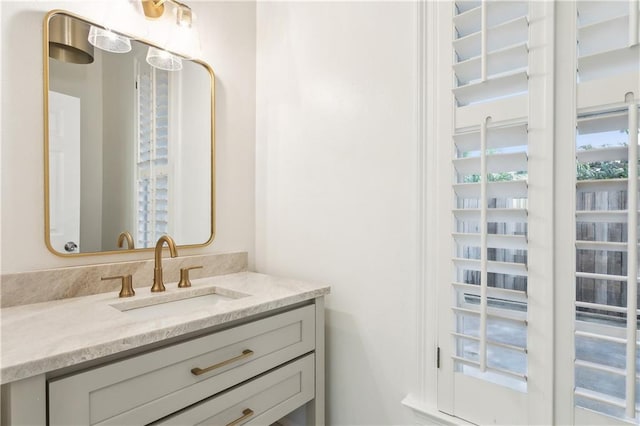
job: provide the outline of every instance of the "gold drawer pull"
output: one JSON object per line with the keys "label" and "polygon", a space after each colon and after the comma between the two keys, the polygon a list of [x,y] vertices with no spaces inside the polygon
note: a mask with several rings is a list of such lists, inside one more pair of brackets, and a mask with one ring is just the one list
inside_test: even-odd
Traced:
{"label": "gold drawer pull", "polygon": [[243,416],[227,424],[226,426],[235,426],[239,424],[250,417],[254,414],[253,410],[246,408],[248,409],[243,410]]}
{"label": "gold drawer pull", "polygon": [[249,357],[255,353],[252,350],[246,349],[241,354],[237,356],[221,362],[213,365],[206,368],[202,369],[198,367],[191,369],[191,374],[198,376],[230,364],[241,360],[245,358]]}

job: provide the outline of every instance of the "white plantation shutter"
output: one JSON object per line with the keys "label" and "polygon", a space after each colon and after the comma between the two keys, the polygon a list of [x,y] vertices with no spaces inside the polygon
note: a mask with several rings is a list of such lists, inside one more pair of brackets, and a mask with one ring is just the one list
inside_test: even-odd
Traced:
{"label": "white plantation shutter", "polygon": [[[448,71],[452,99],[451,118],[439,122],[451,122],[451,127],[440,132],[449,164],[450,190],[449,201],[451,268],[442,268],[439,285],[447,289],[442,300],[450,306],[440,314],[441,325],[438,343],[442,362],[438,375],[438,408],[445,412],[480,424],[495,423],[512,424],[534,422],[536,418],[549,418],[543,409],[539,417],[528,409],[533,399],[541,397],[542,381],[531,388],[531,327],[540,327],[540,322],[531,323],[530,314],[530,290],[543,277],[540,273],[532,281],[529,269],[530,258],[531,192],[529,181],[531,170],[530,152],[539,136],[532,137],[531,89],[538,84],[531,74],[535,56],[531,50],[537,48],[538,55],[545,51],[538,44],[543,37],[540,15],[546,4],[524,1],[458,1],[447,7],[439,3],[441,23],[448,16],[452,37],[450,51],[441,55],[453,58],[449,68],[442,66],[442,72]],[[531,16],[537,17],[537,27],[532,28]],[[538,67],[538,79],[545,77]]]}
{"label": "white plantation shutter", "polygon": [[[637,195],[637,179],[627,178],[637,174],[637,109],[633,105],[635,119],[627,112],[606,113],[578,118],[576,156],[577,162],[576,205],[576,318],[575,402],[577,406],[620,418],[637,419],[636,404],[638,400],[637,382],[638,344],[637,323],[637,262],[632,262],[637,257]],[[635,142],[629,128],[635,126]],[[629,205],[636,207],[629,212]]]}
{"label": "white plantation shutter", "polygon": [[456,294],[456,303],[453,308],[458,329],[454,332],[458,352],[453,356],[461,373],[483,378],[499,384],[519,389],[526,389],[526,351],[527,251],[527,130],[524,124],[506,127],[488,128],[483,124],[480,130],[455,134],[456,157],[453,161],[458,183],[453,186],[457,201],[454,216],[456,220],[453,236],[457,248],[453,286]]}
{"label": "white plantation shutter", "polygon": [[427,205],[437,209],[432,230],[437,247],[437,264],[430,278],[438,278],[438,333],[437,406],[440,411],[480,424],[640,424],[639,239],[638,151],[640,95],[640,6],[638,0],[596,1],[566,2],[463,1],[436,5],[437,50],[432,56],[437,68],[429,93],[437,96],[430,123],[434,129],[435,174],[436,202]]}
{"label": "white plantation shutter", "polygon": [[640,98],[640,48],[638,44],[638,1],[577,2],[577,125],[575,153],[577,166],[576,177],[576,204],[575,387],[576,422],[598,422],[615,423],[614,418],[634,424],[639,423],[638,406],[640,402],[638,312],[638,104]]}
{"label": "white plantation shutter", "polygon": [[169,205],[169,73],[138,62],[137,90],[138,120],[137,190],[136,247],[152,247],[160,236],[168,233]]}

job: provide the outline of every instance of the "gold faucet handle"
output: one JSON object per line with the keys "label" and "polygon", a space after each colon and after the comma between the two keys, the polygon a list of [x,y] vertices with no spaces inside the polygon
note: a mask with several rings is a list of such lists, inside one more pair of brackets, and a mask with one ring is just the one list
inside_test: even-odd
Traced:
{"label": "gold faucet handle", "polygon": [[180,288],[187,288],[191,286],[191,282],[189,276],[189,271],[193,269],[200,269],[204,267],[202,266],[194,266],[196,267],[191,267],[181,268],[180,271],[180,280],[178,286]]}
{"label": "gold faucet handle", "polygon": [[135,296],[135,292],[133,288],[132,281],[132,277],[131,273],[126,275],[120,276],[102,277],[101,280],[106,280],[121,279],[122,286],[119,295],[120,298]]}

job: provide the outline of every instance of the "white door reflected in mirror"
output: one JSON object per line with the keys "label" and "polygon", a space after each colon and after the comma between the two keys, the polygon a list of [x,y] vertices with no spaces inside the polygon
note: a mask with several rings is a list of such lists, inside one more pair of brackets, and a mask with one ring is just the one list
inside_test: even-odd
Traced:
{"label": "white door reflected in mirror", "polygon": [[74,97],[49,90],[49,155],[50,173],[49,183],[50,205],[50,226],[51,244],[56,251],[63,253],[73,253],[79,251],[80,189],[80,98]]}

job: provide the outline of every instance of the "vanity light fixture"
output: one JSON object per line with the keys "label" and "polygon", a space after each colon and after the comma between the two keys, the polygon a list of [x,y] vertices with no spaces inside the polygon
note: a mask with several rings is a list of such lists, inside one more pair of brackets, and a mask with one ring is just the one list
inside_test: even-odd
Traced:
{"label": "vanity light fixture", "polygon": [[[145,16],[149,19],[158,19],[163,16],[165,9],[165,4],[169,3],[173,5],[175,9],[176,25],[171,31],[167,41],[163,46],[165,49],[150,47],[148,51],[146,59],[149,64],[157,68],[170,71],[176,71],[182,69],[182,57],[189,59],[196,58],[200,53],[200,44],[198,35],[196,30],[193,26],[193,14],[191,8],[185,4],[175,0],[142,0],[142,6]],[[174,54],[168,51],[180,52],[181,56]]]}

